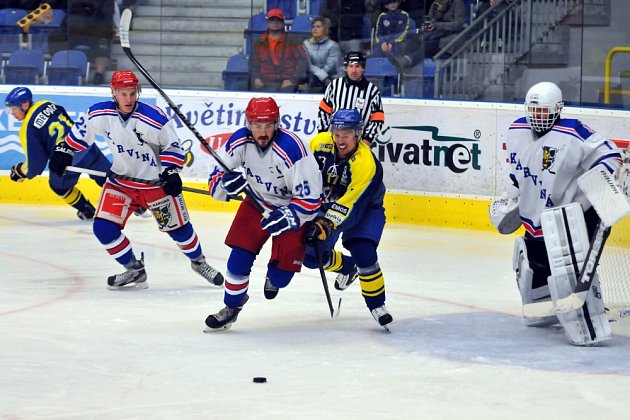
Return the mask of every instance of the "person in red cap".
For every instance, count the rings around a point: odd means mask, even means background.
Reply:
[[[112,164],[101,194],[94,218],[93,233],[110,255],[125,268],[125,272],[107,277],[107,285],[110,290],[117,290],[135,288],[144,289],[148,287],[143,252],[138,260],[133,250],[131,242],[123,232],[130,215],[140,207],[149,208],[161,232],[167,233],[190,261],[192,270],[200,275],[212,285],[221,286],[224,282],[222,274],[209,265],[206,261],[199,238],[191,223],[182,192],[182,181],[179,174],[184,165],[184,150],[181,146],[175,130],[175,123],[160,108],[139,100],[141,87],[137,76],[130,70],[119,70],[113,73],[110,84],[112,99],[92,105],[85,114],[81,115],[62,141],[58,143],[50,159],[49,170],[61,177],[72,162],[72,155],[92,147],[98,135],[104,139],[112,154]]]
[[[284,25],[284,13],[279,9],[270,9],[267,14],[267,30],[255,44],[250,58],[251,80],[251,88],[256,91],[295,92],[298,86],[307,77],[307,55],[299,39],[285,32]]]

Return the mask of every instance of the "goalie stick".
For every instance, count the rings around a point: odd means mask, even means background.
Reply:
[[[98,171],[79,167],[70,166],[66,167],[67,172],[68,171],[103,177],[110,177],[118,179],[141,183],[152,185],[156,185],[160,186],[163,185],[163,181],[153,180],[148,180],[142,179],[126,176],[116,174],[112,172],[107,172]],[[199,194],[210,195],[209,191],[193,188],[182,186],[183,191],[191,192]]]
[[[132,17],[132,13],[130,9],[125,9],[121,15],[119,32],[121,47],[126,55],[155,89],[159,92],[162,97],[168,104],[176,115],[193,134],[205,149],[226,172],[231,171],[214,150],[188,120],[179,108],[161,88],[148,72],[141,64],[132,53],[129,38],[129,31]],[[248,196],[255,207],[266,217],[268,213],[266,210],[247,187],[244,191],[246,196]],[[324,280],[324,288],[326,296],[332,316],[332,304],[327,284]]]
[[[612,225],[616,223],[630,211],[630,204],[610,173],[603,166],[599,165],[582,175],[578,180],[578,184],[587,197],[601,219],[590,244],[585,261],[580,273],[574,291],[567,296],[557,300],[538,302],[523,305],[522,312],[525,317],[544,317],[573,311],[581,308],[584,304],[591,286],[601,256]]]

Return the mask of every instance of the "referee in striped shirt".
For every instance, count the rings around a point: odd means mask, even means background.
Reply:
[[[363,125],[362,139],[371,146],[381,132],[384,121],[384,113],[379,88],[364,77],[366,58],[361,52],[351,51],[344,56],[344,68],[346,75],[336,79],[329,84],[319,105],[318,118],[318,132],[324,132],[329,130],[331,116],[339,109],[357,109],[361,114]]]

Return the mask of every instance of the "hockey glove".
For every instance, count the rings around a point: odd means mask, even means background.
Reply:
[[[232,171],[223,173],[222,181],[223,187],[226,192],[228,196],[233,197],[237,196],[244,190],[247,185],[247,181],[241,172],[235,172]]]
[[[312,244],[318,241],[325,241],[331,233],[334,228],[333,223],[328,219],[324,217],[320,217],[315,219],[311,224],[309,228],[306,233],[305,239],[307,244]]]
[[[13,181],[18,182],[23,182],[26,177],[26,175],[23,171],[22,169],[23,163],[21,162],[11,167],[10,175],[10,179]]]
[[[56,146],[51,156],[49,163],[49,170],[57,175],[62,176],[65,174],[66,168],[67,166],[71,165],[74,154],[74,150],[68,146],[66,142],[59,142]]]
[[[162,187],[165,193],[174,197],[179,196],[182,192],[182,181],[178,172],[178,168],[174,166],[165,169],[160,176],[163,183]]]
[[[276,236],[288,230],[293,231],[297,230],[300,226],[299,219],[296,213],[288,207],[282,206],[270,213],[268,217],[264,218],[261,222],[261,227],[269,232],[272,236]]]

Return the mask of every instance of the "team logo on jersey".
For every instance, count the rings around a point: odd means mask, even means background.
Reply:
[[[143,146],[145,142],[142,137],[143,137],[143,133],[142,133],[138,131],[134,128],[133,131],[135,134],[139,142],[138,146]]]
[[[552,169],[554,165],[556,156],[558,149],[547,146],[543,146],[542,169],[543,171],[547,169],[550,173],[555,174],[555,173]]]
[[[170,225],[171,217],[171,213],[169,210],[169,204],[167,204],[151,209],[157,221],[162,227],[166,227]]]
[[[357,98],[355,102],[355,108],[359,110],[361,110],[364,108],[365,104],[365,99],[363,98]]]

